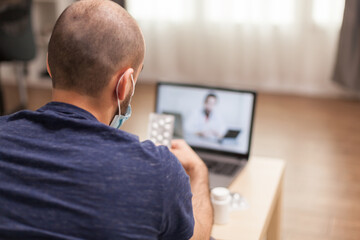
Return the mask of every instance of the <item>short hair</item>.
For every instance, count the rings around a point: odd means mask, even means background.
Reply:
[[[119,69],[131,67],[137,69],[143,61],[145,48],[144,40],[140,29],[135,20],[122,7],[115,3],[107,0],[83,0],[72,4],[61,14],[54,27],[48,47],[48,61],[52,78],[53,88],[68,90],[73,90],[82,94],[93,96],[97,96],[108,84],[111,78]]]
[[[207,94],[205,98],[204,103],[206,103],[210,97],[212,97],[216,99],[217,101],[217,97],[215,93],[210,93],[208,94]]]

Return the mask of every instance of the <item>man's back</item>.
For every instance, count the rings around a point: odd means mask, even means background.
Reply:
[[[23,111],[0,119],[0,239],[155,239],[159,238],[170,239],[189,239],[193,230],[193,220],[189,179],[178,160],[164,147],[156,147],[150,142],[140,143],[135,136],[109,127],[99,121],[87,111],[68,104],[52,102],[35,112]]]

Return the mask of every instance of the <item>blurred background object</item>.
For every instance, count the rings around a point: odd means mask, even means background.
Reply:
[[[342,86],[350,90],[360,92],[360,1],[356,0],[346,0],[345,7],[343,22],[340,34],[338,53],[334,76],[334,80]]]
[[[13,111],[16,111],[27,107],[27,94],[25,78],[27,74],[27,61],[31,60],[35,57],[36,49],[31,22],[31,0],[7,0],[0,2],[0,62],[8,61],[13,63],[14,66],[20,100],[20,105]],[[0,81],[0,111],[0,115],[4,114],[4,102],[1,85],[1,78]]]
[[[41,106],[43,102],[39,100],[35,104],[31,96],[35,92],[44,92],[51,90],[51,82],[46,70],[46,55],[48,42],[55,22],[64,9],[74,1],[70,0],[0,0],[0,7],[1,16],[0,21],[0,29],[1,33],[0,42],[1,44],[0,49],[1,53],[0,75],[2,91],[2,100],[1,108],[3,113],[10,113],[21,108],[26,107],[31,109],[36,108]],[[21,58],[17,61],[10,61],[8,57]],[[9,41],[10,37],[18,37],[17,40]],[[9,55],[8,51],[12,51],[12,55]],[[18,46],[15,48],[9,48],[13,46]],[[19,20],[23,16],[24,18]]]
[[[121,6],[125,8],[126,8],[126,4],[125,0],[112,0],[117,3]]]

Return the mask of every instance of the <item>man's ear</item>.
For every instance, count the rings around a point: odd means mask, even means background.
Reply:
[[[50,77],[52,78],[51,72],[50,69],[48,62],[48,54],[47,52],[46,63],[47,67],[47,71]]]
[[[128,68],[125,72],[118,74],[118,81],[117,85],[118,89],[118,98],[120,101],[124,100],[131,90],[132,83],[132,79],[131,76],[134,72],[135,71],[131,68]],[[123,76],[122,78],[121,80],[121,76]],[[116,89],[115,90],[116,92]]]

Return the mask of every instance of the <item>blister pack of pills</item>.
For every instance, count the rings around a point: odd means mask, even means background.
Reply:
[[[149,139],[158,145],[164,145],[170,147],[174,129],[174,116],[172,115],[161,114],[151,113],[149,117],[148,135],[148,139]]]

